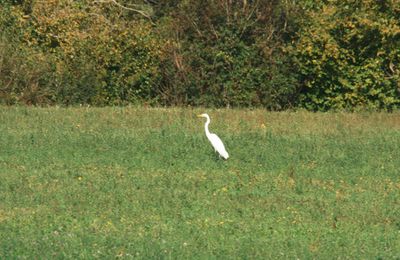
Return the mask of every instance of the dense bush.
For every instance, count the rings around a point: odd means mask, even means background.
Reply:
[[[22,17],[19,13],[13,14],[10,12],[10,8],[5,6],[0,13],[0,22],[2,26],[0,34],[0,101],[4,104],[13,104],[18,102],[22,102],[28,104],[50,104],[54,102],[54,98],[51,79],[54,72],[54,61],[45,56],[42,52],[25,45],[21,40],[24,31],[20,29],[17,25]]]
[[[314,110],[343,109],[351,109],[355,107],[378,109],[392,109],[399,106],[400,72],[398,65],[400,60],[400,5],[398,1],[351,1],[335,0],[308,11],[306,20],[302,29],[298,32],[299,38],[294,45],[290,47],[290,54],[294,55],[301,77],[300,84],[303,86],[299,100],[301,106]]]
[[[150,24],[140,20],[129,20],[111,9],[104,13],[101,7],[68,1],[62,2],[45,1],[32,4],[28,9],[28,14],[24,10],[26,5],[17,5],[4,9],[2,25],[10,27],[20,32],[13,42],[5,42],[2,51],[7,52],[7,45],[19,50],[20,65],[17,61],[13,66],[22,71],[18,74],[30,73],[41,74],[40,78],[48,82],[31,82],[17,86],[20,94],[32,88],[36,91],[44,92],[51,97],[51,101],[63,104],[71,104],[88,103],[97,105],[112,104],[121,104],[153,99],[157,96],[154,86],[159,85],[159,64],[162,46],[161,41]],[[25,102],[20,98],[8,98],[8,102]],[[29,67],[31,59],[38,62],[37,66]],[[3,39],[7,40],[12,33],[4,33]],[[51,66],[45,72],[38,69],[44,66]],[[3,86],[2,93],[12,94]],[[0,80],[6,81],[7,76],[3,73]],[[49,99],[42,102],[38,99],[35,103],[49,103]],[[4,56],[4,60],[16,59],[16,57],[8,57]],[[112,21],[117,15],[121,18]]]
[[[170,52],[170,60],[174,61],[174,66],[167,71],[165,79],[169,93],[165,96],[173,99],[179,103],[186,103],[195,105],[232,106],[263,106],[273,109],[279,109],[292,105],[296,88],[295,78],[284,63],[287,59],[281,49],[281,33],[284,23],[284,11],[278,1],[261,1],[248,6],[245,1],[199,1],[193,0],[184,2],[172,14],[175,18],[172,22],[170,31],[174,32],[171,39],[174,43]],[[176,100],[177,95],[181,97]]]
[[[65,0],[49,1],[0,1],[0,102],[4,104],[24,103],[29,104],[83,104],[104,105],[148,102],[157,105],[197,105],[221,107],[257,106],[280,110],[290,107],[304,107],[311,110],[352,109],[359,107],[373,109],[394,109],[400,106],[400,3],[396,1],[375,1],[371,0],[349,1],[289,1],[269,0],[251,1],[197,0],[109,1],[69,1]]]

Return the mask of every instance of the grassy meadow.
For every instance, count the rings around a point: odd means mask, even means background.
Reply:
[[[341,113],[267,112],[263,110],[224,110],[137,108],[60,108],[0,107],[0,259],[87,258],[191,259],[238,258],[277,259],[400,259],[400,113]],[[204,119],[195,117],[199,112],[208,112],[211,118],[210,130],[221,137],[231,157],[228,161],[220,160],[214,153],[204,134]]]

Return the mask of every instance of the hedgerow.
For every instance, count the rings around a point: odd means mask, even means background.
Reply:
[[[301,107],[311,110],[354,109],[394,110],[400,106],[400,3],[396,1],[316,1],[305,0],[292,2],[275,0],[241,1],[206,0],[110,1],[70,1],[64,0],[42,1],[12,1],[0,0],[0,103],[7,104],[22,103],[40,105],[62,104],[121,105],[135,103],[147,103],[155,105],[195,105],[218,107],[263,107],[273,110]]]

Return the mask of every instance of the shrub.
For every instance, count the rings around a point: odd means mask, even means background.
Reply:
[[[355,3],[351,1],[338,1],[329,2],[316,10],[308,11],[307,25],[298,33],[299,39],[291,50],[299,70],[301,81],[303,86],[300,97],[300,105],[310,110],[351,109],[358,107],[377,109],[392,109],[398,107],[400,103],[399,89],[400,71],[397,67],[400,57],[400,27],[397,1],[359,1]]]
[[[9,105],[18,103],[35,104],[50,104],[54,103],[54,93],[51,88],[49,80],[54,72],[54,67],[51,59],[41,52],[24,45],[21,39],[24,32],[18,25],[21,23],[22,15],[20,12],[13,12],[10,5],[4,4],[0,13],[0,103]]]
[[[217,106],[263,106],[272,109],[282,109],[292,103],[296,92],[295,76],[285,64],[286,60],[280,47],[281,36],[279,32],[284,23],[283,11],[279,3],[262,1],[250,5],[245,1],[230,2],[222,1],[186,1],[179,6],[172,16],[174,20],[169,20],[171,29],[166,30],[176,32],[171,37],[171,49],[168,60],[173,62],[166,62],[164,67],[165,81],[164,95],[166,103],[181,102],[196,105]],[[168,100],[172,93],[182,96],[178,99]]]
[[[128,0],[114,1],[14,1],[0,0],[0,91],[1,103],[12,104],[20,102],[30,104],[67,104],[120,105],[139,102],[160,105],[195,105],[219,107],[243,107],[257,106],[275,110],[298,106],[313,110],[348,109],[363,108],[392,110],[400,106],[400,71],[398,67],[400,59],[400,1],[347,0],[319,1],[304,0],[298,1],[238,1],[208,0],[204,1],[184,0],[135,1],[135,6]]]
[[[2,20],[1,27],[5,28],[8,24],[12,23],[11,27],[20,32],[18,40],[11,43],[10,34],[4,38],[8,45],[18,42],[19,47],[25,51],[26,60],[20,59],[19,69],[31,70],[36,75],[42,76],[28,87],[21,83],[16,95],[21,95],[23,91],[21,88],[46,89],[52,96],[51,100],[64,104],[71,104],[86,103],[99,105],[131,103],[140,100],[146,100],[154,98],[157,94],[154,88],[158,83],[158,68],[161,42],[153,32],[151,25],[148,21],[125,19],[123,15],[114,21],[110,21],[108,16],[115,16],[115,11],[82,2],[59,1],[61,2],[44,1],[31,3],[28,13],[24,13],[27,6],[18,4],[12,7],[8,5],[8,12],[4,17],[8,18]],[[46,72],[38,70],[42,67]],[[16,83],[15,75],[11,75]],[[28,62],[33,62],[31,68]],[[46,103],[45,99],[41,100]]]

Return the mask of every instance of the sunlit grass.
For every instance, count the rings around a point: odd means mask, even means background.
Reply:
[[[353,259],[400,258],[400,114],[370,113],[323,113],[291,112],[273,113],[257,110],[156,109],[146,108],[46,108],[0,107],[0,258],[52,258],[56,257],[79,258],[108,257],[169,258],[274,258],[295,259],[348,258]],[[208,112],[211,117],[210,130],[218,134],[225,143],[231,158],[227,161],[219,160],[208,143],[203,131],[204,121],[195,117],[199,112]]]

